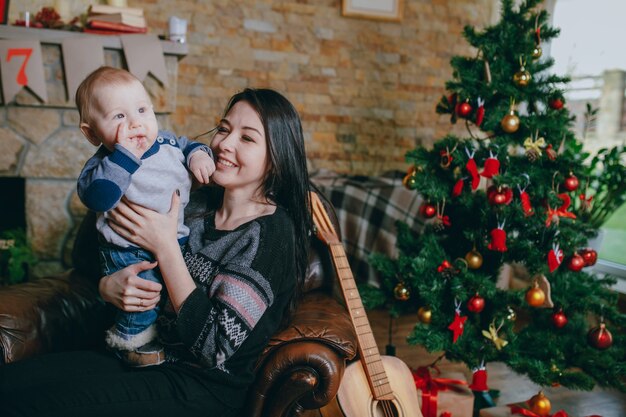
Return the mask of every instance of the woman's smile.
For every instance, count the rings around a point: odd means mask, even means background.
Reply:
[[[236,167],[238,166],[234,163],[228,160],[221,157],[218,157],[217,162],[218,165],[221,165],[227,167]]]

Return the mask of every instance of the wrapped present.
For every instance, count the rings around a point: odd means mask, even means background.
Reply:
[[[467,385],[464,375],[459,372],[449,372],[442,375],[436,367],[420,367],[413,371],[413,375],[416,387],[418,390],[418,396],[423,417],[472,417],[474,400],[472,392]]]
[[[517,417],[521,416],[534,417],[540,417],[528,409],[521,405],[512,404],[508,406],[493,407],[489,408],[481,409],[479,413],[479,417]],[[560,410],[545,417],[576,417],[569,414],[563,410]],[[597,415],[587,416],[588,417],[602,417]]]

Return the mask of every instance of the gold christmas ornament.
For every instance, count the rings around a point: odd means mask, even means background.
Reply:
[[[538,45],[536,45],[533,49],[532,54],[531,54],[533,59],[535,60],[539,59],[542,55],[542,48]]]
[[[523,67],[521,67],[519,71],[514,74],[513,79],[514,83],[518,86],[523,87],[527,86],[530,82],[532,77],[530,73]]]
[[[514,100],[511,100],[510,108],[509,113],[505,115],[501,121],[501,126],[503,130],[507,133],[513,133],[518,130],[520,125],[520,121],[519,117],[515,113],[515,104]]]
[[[520,69],[514,74],[513,79],[514,83],[518,86],[523,87],[527,86],[530,82],[532,78],[530,72],[525,69],[525,62],[521,56],[520,58]]]
[[[430,324],[432,319],[432,312],[430,308],[425,306],[423,306],[418,309],[418,317],[419,321],[425,324]]]
[[[542,417],[549,416],[551,409],[551,405],[550,400],[546,397],[542,391],[539,391],[539,393],[532,397],[529,401],[530,410],[536,414]]]
[[[412,190],[416,188],[417,183],[416,176],[413,174],[406,174],[402,182],[406,189]]]
[[[475,247],[465,255],[465,259],[467,263],[468,268],[473,269],[478,269],[482,266],[483,262],[483,258],[480,252],[477,251]]]
[[[546,298],[545,292],[540,288],[536,282],[535,282],[534,286],[527,291],[525,298],[527,303],[531,306],[535,307],[539,307],[543,306],[544,302],[545,302]]]
[[[395,287],[394,290],[394,294],[395,298],[401,301],[405,301],[409,300],[410,296],[410,290],[405,286],[403,282],[399,282]]]

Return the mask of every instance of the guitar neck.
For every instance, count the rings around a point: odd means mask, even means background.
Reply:
[[[378,400],[384,400],[393,398],[393,393],[383,366],[377,346],[350,267],[342,243],[331,243],[329,246],[345,302],[358,338],[358,348],[360,359],[364,369],[374,398]]]

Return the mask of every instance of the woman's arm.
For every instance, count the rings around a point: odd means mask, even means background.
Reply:
[[[183,258],[177,238],[177,226],[178,212],[180,208],[180,199],[177,193],[173,193],[170,212],[163,214],[130,202],[124,198],[116,208],[110,212],[109,222],[112,229],[124,238],[153,253],[159,265],[160,271],[168,291],[168,295],[172,304],[177,311],[191,293],[196,286],[188,271]]]

